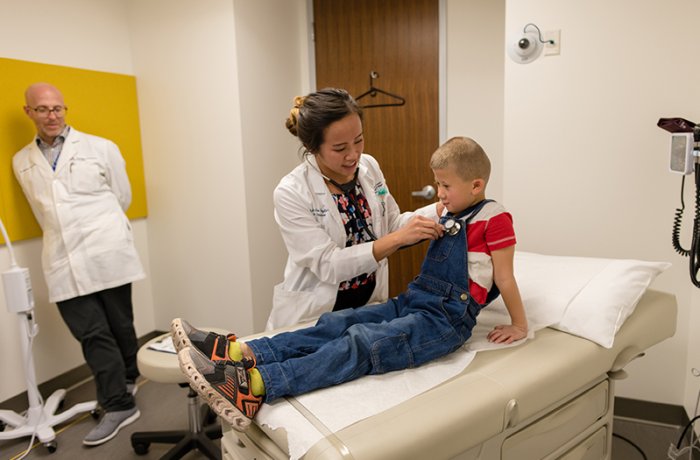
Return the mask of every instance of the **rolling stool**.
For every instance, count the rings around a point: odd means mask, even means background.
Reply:
[[[168,333],[153,339],[141,346],[137,354],[137,362],[140,373],[147,379],[160,383],[177,383],[182,387],[188,389],[187,401],[188,407],[189,430],[172,431],[134,432],[131,437],[131,444],[136,454],[143,455],[147,453],[151,443],[172,443],[176,444],[160,459],[178,459],[195,448],[208,458],[214,460],[222,459],[221,450],[212,440],[220,438],[222,434],[220,425],[216,421],[215,415],[206,404],[200,406],[198,394],[190,387],[180,369],[176,354],[159,351],[148,348],[152,344],[170,336]],[[215,422],[204,426],[205,422]]]

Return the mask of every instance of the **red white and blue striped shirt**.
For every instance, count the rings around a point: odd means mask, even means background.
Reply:
[[[515,245],[516,241],[512,217],[501,204],[494,201],[486,203],[483,207],[471,220],[467,226],[467,239],[468,251],[467,255],[469,279],[469,291],[474,300],[482,304],[486,302],[487,295],[493,284],[493,266],[491,256],[492,251]]]

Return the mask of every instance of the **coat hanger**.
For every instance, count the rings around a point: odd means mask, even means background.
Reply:
[[[377,93],[383,94],[395,100],[394,102],[360,105],[360,107],[364,109],[369,108],[383,107],[400,106],[404,105],[406,102],[404,98],[381,89],[374,86],[374,79],[380,77],[376,71],[371,71],[369,75],[370,78],[369,83],[370,88],[355,98],[359,103],[359,100],[367,96],[376,97]]]

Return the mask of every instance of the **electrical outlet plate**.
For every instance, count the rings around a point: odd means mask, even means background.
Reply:
[[[561,30],[555,30],[551,31],[545,31],[543,34],[543,39],[546,43],[544,45],[544,55],[547,56],[556,55],[560,55],[561,37]],[[549,42],[550,40],[555,42],[553,44]]]

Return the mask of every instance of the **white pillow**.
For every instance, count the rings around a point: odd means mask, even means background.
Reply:
[[[615,334],[633,311],[642,295],[654,278],[669,267],[671,263],[584,257],[555,256],[515,251],[514,270],[531,331],[536,331],[543,327],[550,327],[585,338],[607,348],[612,346]],[[502,317],[499,321],[508,320],[505,306],[500,297],[493,302],[494,310],[500,311]]]
[[[633,312],[639,300],[651,282],[662,272],[672,265],[666,262],[653,262],[624,259],[592,259],[601,262],[601,269],[569,303],[561,320],[550,327],[588,339],[606,348],[612,348],[615,335],[625,321]]]
[[[524,305],[531,330],[535,330],[555,324],[561,321],[570,303],[600,271],[608,262],[601,259],[546,255],[516,251],[514,261],[514,272]],[[502,302],[502,297],[496,300]]]

